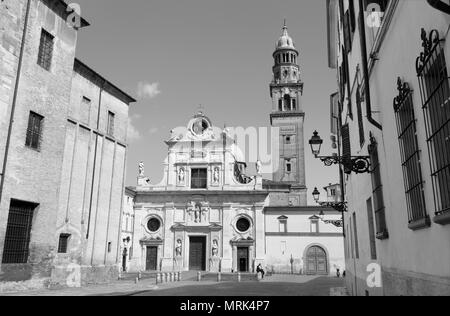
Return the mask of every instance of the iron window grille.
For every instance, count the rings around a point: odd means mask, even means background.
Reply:
[[[399,78],[397,81],[398,96],[394,98],[393,104],[395,112],[402,164],[404,182],[408,213],[408,221],[410,229],[415,229],[430,226],[430,221],[426,209],[424,190],[424,184],[421,167],[420,152],[417,137],[416,122],[413,103],[412,92],[408,84]]]
[[[386,239],[389,237],[386,221],[385,214],[384,196],[383,196],[381,176],[380,165],[378,151],[378,145],[374,137],[371,135],[371,143],[369,146],[369,151],[372,167],[371,173],[373,193],[373,198],[375,214],[376,226],[376,238],[381,240]]]
[[[30,111],[29,118],[25,145],[28,147],[38,150],[40,150],[42,131],[43,125],[43,121],[44,117],[36,113]]]
[[[444,52],[443,42],[440,38],[437,30],[433,30],[428,34],[422,27],[421,34],[423,51],[416,61],[416,70],[418,76],[427,136],[428,152],[430,159],[431,174],[435,207],[436,222],[442,224],[450,223],[450,109],[450,88],[449,79]]]
[[[69,240],[71,235],[69,234],[60,234],[59,239],[58,249],[58,253],[64,254],[67,253]]]
[[[206,189],[207,187],[207,169],[192,169],[191,174],[191,188],[194,189]]]
[[[10,204],[6,233],[4,244],[2,262],[4,264],[24,264],[28,262],[29,252],[29,245],[31,237],[31,233],[33,216],[36,205],[29,203],[20,201],[12,200]]]
[[[43,68],[48,71],[50,70],[52,61],[53,54],[54,40],[54,36],[44,30],[42,30],[41,34],[39,50],[38,57],[38,64]]]

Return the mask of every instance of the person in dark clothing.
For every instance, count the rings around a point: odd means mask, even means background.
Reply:
[[[261,264],[260,263],[257,267],[256,271],[258,272],[256,273],[261,273],[262,277],[263,280],[265,273],[264,269],[263,269]]]

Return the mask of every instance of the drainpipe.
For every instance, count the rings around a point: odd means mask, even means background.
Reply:
[[[382,125],[378,122],[372,117],[372,110],[370,90],[369,79],[368,67],[367,52],[367,48],[365,26],[364,7],[363,0],[359,0],[359,9],[360,7],[359,13],[361,50],[362,60],[362,64],[364,80],[364,86],[366,107],[367,117],[368,121],[378,129],[382,130]]]
[[[428,3],[434,8],[445,13],[450,14],[450,5],[449,5],[444,2],[440,0],[427,0]]]
[[[88,220],[87,228],[86,239],[89,239],[92,212],[93,202],[94,185],[95,181],[96,165],[98,146],[98,139],[99,135],[98,133],[100,126],[101,105],[102,103],[102,94],[104,90],[106,85],[106,81],[103,81],[100,87],[99,95],[98,108],[97,119],[97,123],[96,125],[97,129],[94,133],[95,137],[95,142],[94,157],[93,164],[92,179],[90,197]]]
[[[3,190],[6,174],[6,169],[8,157],[13,125],[18,93],[18,91],[21,75],[26,38],[29,21],[31,2],[31,0],[28,0],[27,3],[22,40],[20,51],[18,66],[16,77],[14,92],[12,101],[10,118],[7,137],[6,142],[3,162],[1,174],[0,189],[0,202],[1,204]]]

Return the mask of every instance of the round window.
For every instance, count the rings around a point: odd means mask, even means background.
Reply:
[[[250,227],[250,221],[246,218],[240,218],[236,223],[236,227],[238,231],[243,233],[248,231]]]
[[[161,225],[160,221],[156,218],[152,218],[148,221],[147,226],[147,227],[150,232],[156,232],[160,229]]]

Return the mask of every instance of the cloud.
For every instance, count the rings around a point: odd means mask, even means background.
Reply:
[[[150,99],[154,98],[162,92],[159,89],[159,83],[157,82],[153,83],[143,82],[138,82],[137,94],[140,99]]]
[[[128,135],[127,133],[128,142],[133,142],[138,141],[141,137],[142,136],[139,131],[134,124],[135,119],[139,118],[139,115],[134,115],[130,117],[128,121]]]
[[[149,129],[149,134],[155,134],[160,130],[156,127],[153,127]]]

